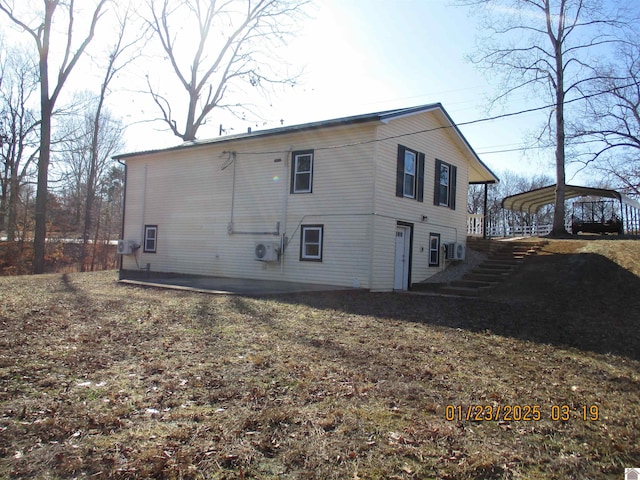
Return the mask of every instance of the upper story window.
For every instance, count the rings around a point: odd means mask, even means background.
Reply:
[[[442,161],[436,159],[434,197],[434,205],[449,207],[455,211],[456,205],[455,206],[456,187],[457,167]]]
[[[156,253],[157,247],[157,235],[158,229],[157,225],[145,225],[144,233],[144,245],[143,251],[146,253]]]
[[[448,206],[450,199],[450,166],[441,162],[439,174],[439,204],[443,206]]]
[[[424,154],[400,145],[398,146],[397,165],[396,192],[396,196],[400,197],[409,198],[422,202],[424,194],[424,172],[425,156]]]
[[[292,152],[291,190],[290,188],[291,193],[312,193],[313,167],[313,161],[314,153],[312,149],[308,151]]]
[[[404,169],[403,196],[410,198],[415,198],[416,174],[416,162],[417,156],[415,152],[409,150],[405,150],[404,157]]]

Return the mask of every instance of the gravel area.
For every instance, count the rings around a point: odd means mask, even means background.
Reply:
[[[484,253],[467,248],[465,258],[465,260],[460,262],[450,262],[447,266],[447,268],[419,283],[449,283],[460,279],[467,273],[482,263],[488,256]]]

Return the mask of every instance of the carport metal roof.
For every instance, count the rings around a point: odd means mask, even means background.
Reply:
[[[537,213],[543,206],[555,203],[555,194],[556,184],[513,195],[506,197],[502,200],[501,206],[506,209],[531,213]],[[570,185],[566,185],[565,198],[569,199],[577,197],[592,196],[611,198],[619,200],[622,204],[626,204],[640,210],[640,203],[614,190]]]

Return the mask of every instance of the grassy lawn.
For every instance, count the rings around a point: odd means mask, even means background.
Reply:
[[[465,479],[621,479],[625,468],[640,465],[640,240],[554,241],[513,276],[511,282],[480,300],[353,292],[277,296],[260,299],[119,286],[114,272],[0,278],[0,478],[146,478]]]

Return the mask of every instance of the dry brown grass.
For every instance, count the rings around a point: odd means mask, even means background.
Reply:
[[[469,479],[621,478],[625,466],[640,466],[640,280],[638,276],[640,242],[554,242],[513,276],[513,282],[481,301],[407,295],[354,292],[313,294],[258,299],[118,286],[114,272],[0,278],[0,478],[23,477],[52,478],[348,478],[352,479],[421,478]],[[446,405],[482,405],[540,405],[541,421],[446,421]],[[572,415],[567,421],[551,420],[553,405],[568,405]],[[582,405],[599,407],[598,421],[582,420]]]

